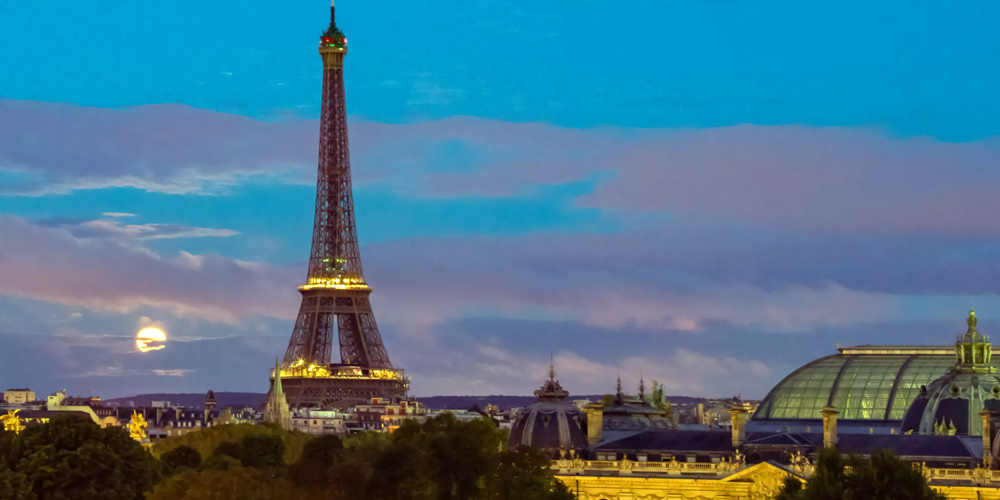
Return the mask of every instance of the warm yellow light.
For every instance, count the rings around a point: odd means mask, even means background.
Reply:
[[[148,352],[158,350],[165,348],[166,335],[164,331],[155,327],[148,327],[138,331],[136,338],[136,346],[140,352]]]
[[[341,276],[343,277],[321,278],[310,278],[307,283],[299,287],[300,290],[321,289],[371,289],[364,280],[356,276]]]

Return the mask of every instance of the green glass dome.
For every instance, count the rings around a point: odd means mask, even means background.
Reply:
[[[760,404],[751,421],[760,423],[786,421],[821,420],[820,408],[829,405],[840,411],[838,419],[899,424],[911,402],[918,396],[920,389],[946,374],[955,364],[955,348],[951,346],[860,346],[840,349],[838,354],[821,358],[805,365],[789,375],[774,387]]]

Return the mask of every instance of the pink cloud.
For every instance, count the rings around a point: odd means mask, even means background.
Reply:
[[[395,125],[353,119],[351,141],[356,185],[418,197],[515,197],[537,186],[596,180],[595,192],[578,200],[580,205],[616,211],[668,211],[716,216],[780,227],[957,235],[998,234],[991,216],[1000,209],[1000,198],[993,195],[1000,187],[1000,139],[947,144],[925,137],[898,139],[872,129],[740,126],[708,129],[658,130],[612,128],[570,129],[535,123],[514,124],[466,116],[441,120]],[[118,110],[0,99],[0,169],[26,176],[7,185],[8,192],[44,193],[114,186],[130,186],[153,191],[209,194],[259,175],[285,183],[312,183],[315,175],[317,123],[311,120],[270,122],[176,105],[147,106]],[[54,136],[59,138],[59,148],[49,147]]]
[[[316,165],[316,122],[303,120],[271,123],[240,116],[175,105],[152,105],[119,110],[0,99],[0,169],[24,173],[30,181],[19,187],[28,194],[36,194],[118,186],[129,186],[147,190],[172,193],[203,192],[213,187],[231,185],[250,175],[288,175],[288,171]]]
[[[198,315],[215,321],[234,322],[253,316],[292,318],[296,312],[296,270],[259,263],[241,261],[216,255],[192,255],[184,252],[174,257],[160,255],[142,247],[122,244],[116,240],[100,238],[77,238],[65,229],[42,227],[16,217],[0,215],[0,287],[0,293],[101,310],[127,312],[142,306],[160,307],[181,315]]]
[[[707,397],[729,397],[740,391],[749,396],[762,396],[761,392],[775,381],[776,374],[765,363],[755,359],[712,355],[685,349],[679,349],[656,356],[629,356],[616,359],[592,359],[568,349],[556,352],[553,359],[557,377],[565,389],[576,395],[606,394],[615,392],[615,379],[621,376],[624,392],[631,394],[637,394],[640,378],[644,379],[646,390],[651,390],[653,379],[664,385],[667,395],[695,395]],[[460,365],[445,364],[438,369],[432,366],[424,367],[419,377],[414,379],[414,392],[420,394],[529,394],[540,386],[547,377],[550,360],[487,345],[475,352],[451,353],[446,346],[442,346],[444,360],[455,357],[463,360]],[[455,370],[460,370],[464,375],[456,381]]]
[[[644,263],[650,257],[660,253],[655,239],[633,253],[637,260],[613,265],[607,260],[620,243],[621,235],[539,235],[514,238],[464,238],[403,240],[368,246],[363,249],[380,321],[417,337],[432,331],[434,326],[457,318],[483,316],[569,320],[611,329],[629,326],[656,331],[698,331],[707,321],[759,326],[779,331],[803,331],[821,325],[840,325],[879,318],[892,311],[896,304],[891,295],[850,289],[830,281],[812,285],[793,283],[763,286],[752,281],[719,280],[695,266],[687,270],[682,262]],[[0,216],[0,293],[102,310],[129,312],[141,306],[164,308],[178,315],[195,315],[216,321],[235,322],[255,317],[293,318],[298,308],[296,288],[303,271],[299,266],[279,267],[259,262],[246,262],[215,255],[161,255],[125,239],[76,237],[66,228],[42,227],[12,216]]]

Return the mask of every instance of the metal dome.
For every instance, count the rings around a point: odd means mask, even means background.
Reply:
[[[821,421],[821,408],[831,406],[839,410],[839,419],[874,427],[899,428],[911,405],[921,394],[921,388],[941,379],[935,386],[955,392],[951,398],[963,395],[978,406],[983,400],[1000,397],[1000,378],[993,376],[998,365],[993,362],[989,338],[980,334],[976,328],[977,320],[972,310],[966,320],[968,332],[959,335],[955,345],[935,346],[862,346],[839,349],[839,354],[818,359],[798,369],[776,385],[761,403],[751,419],[751,423],[805,423]],[[983,378],[987,395],[981,395],[979,377]],[[956,371],[967,375],[957,379],[949,374]],[[935,402],[932,411],[938,411],[937,398]]]
[[[862,346],[840,349],[838,354],[818,359],[803,366],[778,383],[762,401],[750,422],[821,420],[821,408],[831,405],[840,411],[839,419],[900,424],[908,408],[922,387],[948,373],[954,362],[954,346]]]
[[[555,379],[554,369],[550,366],[549,378],[541,388],[534,393],[539,399],[518,413],[508,436],[508,447],[512,449],[521,446],[530,446],[556,457],[563,451],[583,449],[587,443],[587,437],[584,414],[571,402],[565,401],[569,394]]]

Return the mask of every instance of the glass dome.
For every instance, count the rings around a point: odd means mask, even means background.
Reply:
[[[789,420],[821,420],[820,409],[828,405],[840,410],[839,419],[875,422],[901,422],[909,405],[918,395],[921,387],[946,374],[955,363],[954,346],[860,346],[851,348],[842,348],[838,354],[818,359],[798,369],[775,386],[761,403],[751,420],[758,422]]]

